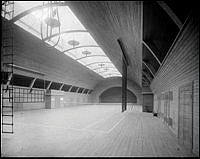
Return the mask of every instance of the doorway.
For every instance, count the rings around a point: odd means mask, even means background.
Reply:
[[[184,85],[182,85],[179,89],[179,95],[178,120],[178,138],[179,144],[184,146],[187,149],[192,151],[193,139],[193,101],[193,82],[191,82]]]

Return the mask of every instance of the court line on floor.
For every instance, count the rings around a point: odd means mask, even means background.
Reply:
[[[118,120],[117,123],[114,124],[109,130],[105,131],[102,132],[105,132],[107,134],[109,134],[114,128],[118,126],[121,121],[125,119],[124,118],[127,116],[122,116],[124,117],[120,118],[119,122]],[[101,130],[94,130],[94,129],[91,131],[103,131]],[[107,119],[109,119],[108,117]],[[113,116],[112,115],[112,117],[113,117]]]
[[[119,112],[115,113],[113,115],[106,118],[101,119],[97,121],[87,125],[87,126],[82,129],[87,129],[99,123],[100,122],[104,121],[110,118],[119,113]]]
[[[107,133],[109,133],[117,126],[118,126],[121,121],[125,119],[124,118],[127,116],[123,116],[112,128],[107,131]]]

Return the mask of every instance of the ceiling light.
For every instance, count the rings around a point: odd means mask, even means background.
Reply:
[[[86,55],[86,56],[92,53],[88,51],[83,51],[82,54]]]
[[[106,64],[100,63],[99,66],[102,67]]]
[[[57,19],[50,17],[48,17],[44,20],[47,25],[53,28],[60,27],[60,23]]]
[[[78,41],[74,40],[70,40],[69,42],[68,40],[68,44],[74,46],[72,47],[77,46],[80,44]]]

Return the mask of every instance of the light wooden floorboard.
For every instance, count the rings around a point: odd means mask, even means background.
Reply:
[[[195,156],[188,152],[178,145],[178,140],[158,118],[153,116],[151,113],[133,112],[129,112],[121,113],[121,108],[112,106],[96,106],[86,106],[71,108],[67,108],[48,110],[39,110],[19,112],[15,112],[15,128],[14,126],[15,133],[12,135],[2,134],[2,150],[1,152],[3,156],[140,156],[160,157],[162,156],[167,157],[176,157]]]

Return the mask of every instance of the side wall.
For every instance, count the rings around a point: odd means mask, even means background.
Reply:
[[[162,93],[172,91],[173,98],[170,102],[170,118],[172,118],[172,131],[178,136],[178,117],[179,87],[184,84],[191,82],[193,82],[193,152],[199,155],[199,19],[192,15],[188,20],[185,25],[185,27],[182,32],[179,36],[169,55],[161,67],[151,84],[151,88],[154,94],[154,111],[157,111],[159,104],[160,106],[160,111],[164,114],[164,100],[158,100],[158,98]]]

